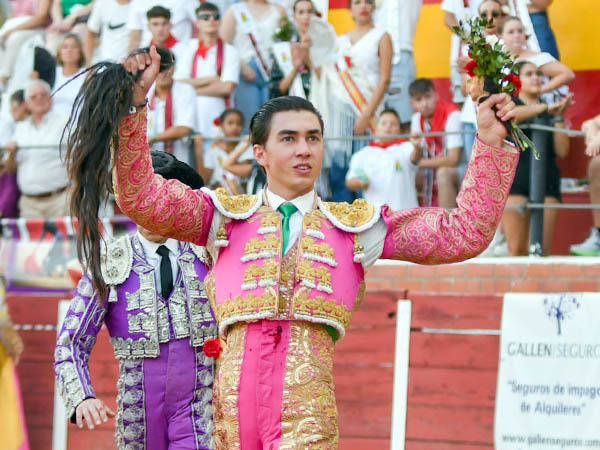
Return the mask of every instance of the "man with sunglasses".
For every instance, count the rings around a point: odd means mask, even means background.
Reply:
[[[196,24],[199,31],[199,38],[189,42],[176,71],[175,78],[193,86],[196,92],[196,125],[195,130],[205,136],[213,136],[215,133],[214,120],[228,107],[229,99],[237,85],[239,77],[239,58],[237,50],[229,44],[224,42],[219,38],[218,33],[221,21],[218,7],[212,3],[204,2],[196,10],[197,19]]]

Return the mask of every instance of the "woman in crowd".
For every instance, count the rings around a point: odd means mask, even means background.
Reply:
[[[520,68],[520,75],[522,82],[522,89],[517,100],[517,120],[522,123],[530,121],[535,118],[537,123],[558,128],[565,128],[564,113],[572,101],[570,96],[557,103],[549,105],[540,101],[540,97],[543,85],[541,72],[535,64],[525,61]],[[569,151],[569,136],[564,133],[549,133],[544,133],[544,141],[543,150],[545,154],[546,186],[546,192],[545,203],[553,204],[560,203],[561,199],[560,186],[560,171],[556,163],[556,157],[565,158]],[[520,256],[528,254],[529,213],[523,213],[517,209],[508,208],[504,211],[502,219],[508,250],[510,256]],[[529,152],[521,152],[513,184],[508,198],[507,205],[519,205],[526,201],[530,194],[530,182],[531,156]],[[557,213],[556,209],[546,208],[544,212],[543,252],[546,256],[550,252],[552,239]],[[526,129],[525,132],[531,140],[532,130]],[[537,160],[533,163],[543,163]]]
[[[67,34],[60,44],[56,56],[57,65],[53,99],[53,108],[58,112],[65,116],[69,116],[75,99],[85,78],[84,76],[80,76],[69,82],[69,80],[85,67],[85,58],[82,43],[79,37],[75,34]]]
[[[311,0],[296,0],[293,5],[293,15],[294,27],[289,42],[278,42],[273,45],[273,64],[269,81],[269,97],[273,98],[283,95],[295,95],[308,99],[311,85],[311,73],[314,69],[310,55],[311,40],[308,34],[308,30],[311,18],[315,15],[315,7]]]
[[[334,137],[367,134],[371,128],[374,116],[379,108],[389,83],[393,52],[391,36],[383,30],[374,27],[372,19],[375,7],[373,0],[350,0],[349,7],[354,23],[354,29],[338,38],[338,60],[335,64],[335,69],[328,71],[331,94],[326,124],[328,123],[326,134]],[[355,147],[356,151],[365,145],[361,142],[333,141],[328,149],[332,155],[330,178],[333,201],[351,201],[353,196],[344,183],[350,157]]]
[[[47,31],[46,44],[49,50],[53,52],[57,49],[65,33],[73,33],[78,35],[81,41],[85,40],[85,35],[87,30],[86,24],[93,7],[94,0],[53,0],[51,12],[52,23]]]
[[[11,11],[11,15],[6,21],[0,29],[0,40],[2,44],[0,47],[0,81],[5,84],[12,74],[14,66],[22,46],[27,40],[37,35],[43,36],[44,28],[50,16],[50,12],[51,0],[10,0]]]
[[[548,93],[568,84],[574,80],[575,76],[574,72],[555,58],[550,54],[545,52],[537,53],[527,49],[527,38],[521,20],[517,17],[513,16],[509,16],[502,19],[498,25],[498,31],[507,48],[517,61],[527,61],[537,66],[540,70],[545,79],[542,85],[540,94]]]
[[[230,194],[243,194],[242,179],[248,177],[252,168],[253,152],[247,135],[238,142],[233,139],[240,138],[244,123],[244,117],[240,110],[229,108],[224,111],[217,120],[221,135],[232,140],[217,140],[205,150],[201,151],[203,144],[199,138],[195,142],[197,167],[198,171],[211,187],[223,187],[228,190]]]
[[[270,56],[274,40],[273,36],[286,14],[284,8],[279,5],[272,4],[264,0],[248,0],[232,4],[225,13],[220,34],[223,40],[233,45],[238,51],[240,59],[241,74],[240,79],[235,91],[234,103],[242,112],[245,117],[249,117],[268,99],[268,83],[271,66]],[[249,130],[246,125],[243,131]]]

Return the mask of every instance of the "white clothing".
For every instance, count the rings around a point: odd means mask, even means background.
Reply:
[[[99,41],[98,56],[100,60],[107,60],[118,62],[123,58],[128,55],[128,48],[130,31],[127,27],[127,22],[131,3],[122,4],[114,0],[98,0],[94,5],[87,24],[89,30],[99,35]]]
[[[353,69],[361,70],[368,81],[370,89],[373,90],[379,81],[379,65],[380,59],[378,53],[380,39],[386,31],[375,26],[352,45],[349,32],[338,38],[339,53],[345,56],[349,56],[351,60],[352,66],[350,69],[354,79],[358,82],[358,78],[355,74]],[[362,92],[366,95],[368,93]]]
[[[364,249],[365,258],[361,262],[365,271],[369,269],[381,255],[383,251],[385,238],[387,233],[387,226],[381,217],[372,227],[363,232],[359,233],[359,239]],[[302,226],[302,221],[304,214],[316,207],[316,192],[313,190],[308,193],[295,198],[290,201],[298,208],[298,211],[294,212],[290,218],[290,233],[286,250],[288,251],[301,234]],[[210,244],[216,240],[217,233],[220,227],[222,219],[222,215],[215,208],[209,234],[207,248],[215,264],[218,257],[218,248]],[[285,200],[265,187],[264,193],[265,195],[265,200],[273,210],[276,210]]]
[[[196,119],[194,97],[195,93],[192,87],[183,83],[179,83],[175,81],[172,87],[172,126],[183,126],[194,130]],[[149,99],[154,97],[154,109],[148,108],[148,136],[154,136],[165,131],[165,118],[166,100],[161,100],[158,96],[154,96],[153,89],[149,94]],[[180,139],[174,142],[173,149],[174,156],[181,161],[189,165],[191,161],[189,146]],[[152,145],[152,150],[164,151],[165,146],[164,142],[154,142]]]
[[[461,122],[474,124],[476,127],[477,123],[477,111],[475,103],[469,95],[467,95],[464,103],[461,109],[460,114],[460,118]]]
[[[130,31],[137,30],[142,30],[140,42],[140,47],[148,46],[152,38],[151,34],[147,27],[148,22],[146,14],[148,10],[155,6],[161,6],[170,10],[171,14],[171,33],[179,42],[187,42],[191,38],[192,30],[192,24],[195,20],[195,9],[199,6],[200,2],[196,0],[132,0],[129,12],[127,27]]]
[[[457,59],[461,56],[467,56],[467,46],[462,44],[460,38],[454,33],[452,33],[451,42],[450,59],[451,83],[453,94],[453,102],[464,102],[464,97],[460,90],[462,78],[457,67]],[[452,13],[458,22],[466,21],[470,18],[478,15],[478,9],[483,0],[467,0],[465,6],[465,0],[442,0],[441,9],[446,12]]]
[[[196,113],[196,121],[194,129],[198,132],[206,136],[215,136],[216,132],[213,121],[226,109],[226,102],[224,97],[208,96],[201,96],[194,93]],[[231,45],[224,42],[223,53],[223,60],[221,70],[221,81],[226,82],[232,82],[238,85],[240,70],[238,51]],[[177,79],[191,79],[194,56],[198,47],[198,39],[194,39],[186,45],[184,50],[182,50],[181,63],[178,61],[175,77]],[[213,45],[208,51],[205,59],[198,57],[196,63],[196,77],[199,78],[213,76],[217,76],[217,45]]]
[[[0,147],[3,147],[6,143],[11,141],[15,126],[15,122],[11,120],[4,118],[0,118]],[[1,156],[0,159],[1,161]]]
[[[137,235],[143,250],[146,260],[154,269],[157,292],[160,292],[161,281],[161,276],[160,265],[162,257],[157,252],[158,248],[163,244],[169,251],[169,258],[171,265],[173,285],[175,285],[176,278],[178,273],[178,262],[177,258],[180,253],[179,246],[179,242],[170,238],[161,244],[152,242],[148,240],[137,230]]]
[[[17,183],[20,191],[26,195],[33,195],[46,193],[61,189],[69,183],[66,169],[61,158],[59,146],[63,130],[67,122],[67,118],[51,110],[43,116],[42,120],[36,127],[30,117],[16,124],[12,140],[16,142],[18,147],[16,156],[17,170]],[[41,148],[30,149],[24,148],[29,146],[45,146]]]
[[[213,171],[211,178],[208,184],[212,187],[218,183],[223,185],[224,179],[235,179],[238,183],[242,180],[239,177],[224,169],[221,162],[228,156],[227,152],[221,148],[215,145],[210,145],[205,151],[203,155],[203,164],[205,168],[214,170]],[[248,146],[248,148],[242,153],[238,159],[239,162],[252,161],[254,158],[252,146]]]
[[[518,58],[519,61],[525,60],[535,65],[539,68],[547,64],[552,62],[557,61],[550,53],[542,52],[526,58]]]
[[[400,53],[402,50],[413,51],[413,45],[414,37],[419,16],[422,6],[423,0],[383,0],[382,5],[375,10],[374,24],[376,28],[386,30],[390,35],[392,40],[394,53],[393,64],[400,62]]]
[[[453,111],[448,116],[445,126],[444,131],[448,133],[460,132],[456,134],[449,134],[444,136],[443,141],[444,143],[443,154],[446,154],[449,149],[458,147],[463,148],[463,141],[461,133],[460,135],[461,127],[460,111]],[[420,119],[421,121],[421,113],[415,113],[412,118],[411,125],[411,133],[422,133]]]
[[[365,147],[353,155],[350,161],[350,166],[345,179],[358,178],[361,171],[369,178],[369,187],[363,191],[364,198],[372,204],[388,204],[392,210],[396,211],[418,207],[416,187],[416,177],[418,166],[411,162],[411,155],[415,149],[410,142],[404,142],[384,148],[373,146]]]
[[[265,15],[260,19],[254,17],[255,31],[253,34],[257,44],[265,58],[268,58],[274,41],[272,36],[279,27],[281,16],[278,9],[274,5],[270,5],[269,9]],[[234,37],[232,41],[233,46],[237,49],[240,58],[242,62],[247,63],[257,55],[246,32],[242,30],[240,25],[236,23],[236,28]],[[249,13],[252,14],[249,8],[248,9]]]
[[[69,117],[76,97],[78,94],[85,79],[85,75],[76,76],[85,69],[80,69],[77,73],[72,76],[65,76],[63,73],[63,69],[61,66],[57,66],[54,87],[54,91],[52,99],[52,110],[63,116]]]

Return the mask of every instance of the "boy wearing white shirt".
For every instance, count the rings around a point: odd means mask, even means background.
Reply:
[[[175,78],[193,86],[196,92],[196,111],[197,115],[196,130],[203,135],[214,136],[215,132],[213,124],[215,119],[226,109],[239,80],[239,57],[236,49],[219,38],[218,33],[220,25],[220,14],[217,6],[206,1],[197,8],[196,13],[198,19],[196,23],[199,30],[199,39],[190,42],[179,65]]]
[[[130,51],[136,48],[148,46],[152,38],[150,30],[148,28],[148,19],[147,14],[148,10],[156,6],[160,6],[169,10],[171,13],[172,34],[179,42],[186,42],[191,38],[192,32],[192,25],[195,17],[194,11],[200,2],[197,0],[133,0],[130,9],[127,23],[127,27],[130,31],[129,46]]]
[[[418,206],[416,187],[416,177],[419,161],[422,155],[413,144],[403,139],[383,138],[368,145],[353,155],[350,162],[350,167],[346,177],[346,186],[353,191],[362,190],[364,198],[368,201],[375,204],[388,204],[392,210],[399,210],[413,208]],[[391,136],[400,134],[400,119],[397,112],[392,109],[386,109],[380,115],[377,122],[375,131],[377,136]]]
[[[165,151],[173,154],[181,161],[189,165],[192,160],[190,146],[185,144],[181,139],[192,131],[195,125],[195,116],[194,93],[192,88],[186,84],[175,82],[173,78],[174,66],[170,70],[160,73],[157,78],[153,90],[149,96],[148,131],[148,140],[153,150]]]

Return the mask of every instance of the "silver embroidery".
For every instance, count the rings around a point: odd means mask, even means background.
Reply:
[[[70,308],[74,313],[78,314],[82,313],[85,309],[85,304],[83,299],[79,296],[75,296],[71,301]]]
[[[69,315],[64,321],[64,325],[66,329],[71,330],[77,329],[79,325],[80,321],[79,317],[73,315]]]

